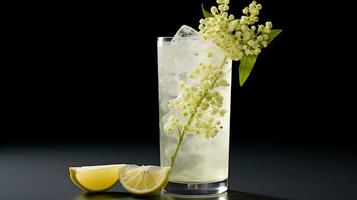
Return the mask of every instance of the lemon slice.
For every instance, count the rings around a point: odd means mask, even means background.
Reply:
[[[122,168],[120,172],[120,176],[119,180],[123,187],[129,192],[136,195],[147,195],[159,192],[167,185],[170,169],[169,167],[148,166],[127,165]]]
[[[120,170],[126,165],[120,164],[116,164],[114,165],[105,165],[93,166],[73,167],[69,167],[70,177],[73,183],[81,189],[91,192],[96,192],[103,191],[107,190],[111,188],[118,182]]]

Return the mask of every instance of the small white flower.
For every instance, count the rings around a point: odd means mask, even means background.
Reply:
[[[244,15],[245,14],[248,14],[249,12],[249,8],[247,7],[246,6],[243,10]]]
[[[223,11],[228,11],[229,10],[229,6],[228,5],[224,5],[223,7]]]
[[[262,9],[262,5],[261,4],[257,4],[256,7],[259,11],[260,10]]]
[[[217,14],[218,12],[218,11],[217,7],[213,6],[212,6],[210,10],[213,15]],[[201,23],[201,22],[200,21],[200,23]]]
[[[260,43],[264,46],[262,47],[267,47],[267,41],[263,41]]]
[[[230,14],[228,18],[230,20],[234,20],[234,15]]]
[[[272,27],[272,23],[269,21],[265,23],[265,26],[269,29],[273,28]]]

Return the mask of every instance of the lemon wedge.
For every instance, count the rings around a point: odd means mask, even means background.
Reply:
[[[94,166],[72,167],[69,168],[70,177],[73,183],[81,189],[90,192],[98,192],[107,190],[111,188],[118,182],[120,170],[126,165],[120,164],[116,164],[114,165],[102,165]]]
[[[149,166],[125,165],[120,171],[119,180],[123,187],[129,192],[136,195],[147,195],[159,192],[167,185],[170,169],[169,167]]]

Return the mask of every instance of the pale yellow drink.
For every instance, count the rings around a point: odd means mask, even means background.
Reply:
[[[223,106],[227,111],[223,117],[219,117],[221,122],[222,127],[216,136],[207,139],[203,134],[195,134],[187,133],[177,154],[174,165],[169,178],[169,182],[190,184],[193,183],[210,183],[222,181],[228,179],[229,147],[230,103],[231,95],[231,61],[224,62],[225,58],[225,54],[210,41],[203,40],[198,37],[176,39],[174,42],[169,38],[159,38],[158,45],[159,98],[160,112],[160,158],[161,166],[170,166],[171,160],[178,142],[178,138],[176,134],[168,134],[164,129],[168,116],[174,114],[175,110],[167,108],[167,101],[181,96],[183,92],[178,88],[178,84],[181,80],[188,84],[192,84],[186,76],[199,65],[203,63],[207,63],[215,65],[221,65],[225,72],[225,78],[230,86],[221,89],[219,91],[223,97]],[[209,56],[210,52],[214,56]]]

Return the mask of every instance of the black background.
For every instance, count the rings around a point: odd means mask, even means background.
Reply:
[[[4,129],[3,134],[10,137],[0,141],[5,144],[28,144],[113,141],[119,138],[135,136],[152,141],[158,141],[158,109],[156,36],[172,36],[182,23],[196,28],[201,15],[200,4],[203,2],[207,9],[215,3],[212,1],[183,1],[153,1],[109,3],[72,3],[17,5],[22,10],[12,16],[10,32],[7,67],[8,73],[4,73],[3,97],[6,101],[4,108]],[[261,1],[263,8],[260,21],[271,20],[276,28],[283,29],[283,33],[260,55],[251,76],[242,89],[238,83],[237,62],[234,68],[234,78],[232,92],[232,122],[233,142],[241,138],[251,138],[255,140],[267,140],[284,143],[295,143],[343,144],[351,142],[355,108],[353,95],[356,91],[354,87],[353,65],[347,61],[351,57],[354,38],[348,34],[350,14],[346,5],[331,5],[326,2],[296,1]],[[243,7],[249,4],[248,0],[234,1],[230,2],[232,12],[239,16]]]
[[[49,150],[67,146],[78,147],[89,145],[105,146],[110,145],[129,145],[131,149],[143,144],[158,148],[159,143],[156,36],[173,36],[180,25],[185,24],[196,28],[201,17],[201,2],[208,9],[213,1],[185,0],[161,1],[122,1],[114,3],[97,2],[36,4],[20,4],[12,6],[14,10],[5,20],[10,26],[4,31],[10,34],[4,40],[9,43],[4,54],[2,88],[2,123],[0,146],[12,149],[24,149],[33,147]],[[284,153],[285,148],[291,148],[301,156],[299,162],[302,166],[305,158],[314,151],[314,158],[325,157],[326,167],[334,160],[327,157],[332,155],[341,162],[355,160],[355,132],[356,94],[353,56],[354,50],[353,15],[348,4],[343,2],[261,0],[263,7],[260,19],[272,21],[275,28],[284,30],[261,54],[251,75],[243,87],[239,86],[237,64],[236,62],[233,71],[231,122],[231,146],[245,145],[248,149],[259,152],[264,145],[276,146],[278,151]],[[248,0],[231,0],[231,12],[239,16],[244,6],[249,4]],[[333,169],[326,174],[338,174]],[[321,181],[317,175],[314,179]],[[329,190],[321,186],[323,191]]]

